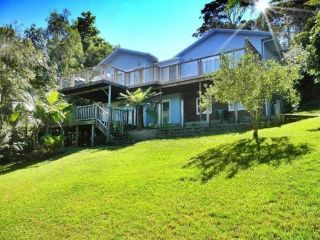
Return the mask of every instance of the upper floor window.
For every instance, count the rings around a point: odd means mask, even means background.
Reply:
[[[202,73],[207,74],[216,71],[220,68],[220,58],[219,56],[215,56],[213,57],[205,58],[201,60],[202,64]]]
[[[185,78],[195,76],[199,75],[198,74],[198,60],[193,61],[184,63],[181,64],[181,78]]]
[[[238,50],[227,53],[226,55],[229,56],[230,60],[231,60],[230,65],[231,68],[238,66],[237,65],[240,61],[241,57],[245,55],[245,50],[241,49],[243,50]]]
[[[163,67],[162,70],[162,82],[170,81],[169,80],[169,67]]]
[[[130,72],[129,75],[129,85],[132,86],[139,83],[139,71],[133,71],[135,72]]]
[[[117,83],[122,84],[120,85],[124,85],[124,72],[117,72]]]

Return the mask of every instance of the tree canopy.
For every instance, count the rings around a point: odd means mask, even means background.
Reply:
[[[295,64],[289,63],[282,65],[274,60],[262,61],[258,55],[249,52],[240,59],[239,63],[235,62],[226,55],[223,55],[221,61],[220,69],[211,75],[212,85],[207,88],[202,100],[202,104],[205,106],[211,105],[211,99],[225,103],[241,103],[249,113],[251,116],[254,129],[254,138],[258,138],[259,123],[264,104],[266,99],[270,101],[276,96],[281,96],[294,105],[296,107],[299,99],[295,86],[300,76],[299,74],[300,66]]]
[[[233,29],[235,28],[252,29],[253,22],[245,18],[245,13],[250,11],[250,4],[246,1],[242,1],[234,2],[231,6],[228,0],[215,0],[207,3],[201,11],[201,15],[200,17],[203,21],[202,25],[198,28],[196,33],[193,34],[194,37],[200,37],[209,31],[215,28],[229,28]]]

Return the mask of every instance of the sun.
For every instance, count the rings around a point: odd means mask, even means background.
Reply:
[[[255,7],[256,9],[261,11],[264,12],[270,7],[269,3],[264,0],[259,0],[255,2]]]

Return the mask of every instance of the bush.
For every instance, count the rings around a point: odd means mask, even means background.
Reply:
[[[49,151],[53,151],[61,147],[62,147],[63,142],[64,140],[64,136],[60,135],[56,136],[50,135],[46,135],[43,137],[43,141],[45,148],[49,150]]]

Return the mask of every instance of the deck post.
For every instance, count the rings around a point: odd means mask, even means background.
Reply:
[[[199,82],[198,86],[199,84],[199,94],[200,104],[201,102],[201,97],[202,93],[201,88],[201,82]],[[202,108],[200,107],[199,121],[201,122],[202,120]]]
[[[184,99],[181,99],[180,108],[181,123],[181,127],[184,127]]]
[[[238,105],[236,102],[234,105],[234,111],[235,123],[238,123]]]
[[[210,116],[209,109],[206,109],[206,122],[208,128],[210,125]]]
[[[280,100],[276,100],[275,109],[275,113],[279,122],[281,122],[281,107]]]
[[[76,134],[75,138],[76,136],[75,141],[75,146],[78,147],[79,143],[79,127],[80,126],[76,125]]]
[[[111,107],[111,85],[109,85],[108,88],[108,107]]]
[[[91,126],[91,146],[93,147],[95,143],[94,141],[95,139],[94,140],[95,136],[95,126],[93,123]]]

